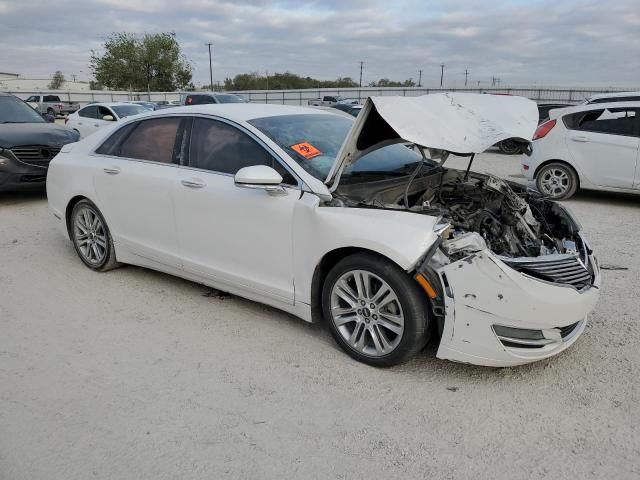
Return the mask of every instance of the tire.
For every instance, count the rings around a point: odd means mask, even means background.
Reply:
[[[546,197],[555,200],[560,200],[569,198],[575,194],[579,186],[579,181],[576,172],[567,164],[560,162],[552,162],[542,167],[538,172],[536,176],[536,185],[539,191]]]
[[[521,152],[520,146],[517,143],[510,140],[505,140],[498,143],[498,147],[501,153],[508,155],[520,154]]]
[[[54,116],[54,119],[56,115],[54,109],[50,107],[47,110],[47,114],[50,115]]]
[[[78,255],[85,265],[93,270],[103,272],[120,266],[116,260],[115,250],[110,232],[104,219],[98,208],[89,200],[85,199],[78,202],[72,209],[69,224],[69,234]]]
[[[371,253],[362,252],[352,255],[341,260],[330,270],[323,285],[322,300],[323,316],[333,337],[341,348],[354,359],[374,367],[388,367],[400,364],[408,360],[425,346],[429,338],[430,315],[425,294],[409,275],[388,259]],[[358,288],[355,282],[365,279],[368,286]]]

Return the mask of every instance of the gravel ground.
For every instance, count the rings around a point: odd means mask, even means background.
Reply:
[[[307,324],[282,312],[235,297],[219,297],[200,285],[132,266],[97,275],[82,265],[69,242],[58,235],[42,194],[1,194],[0,199],[0,479],[131,479],[362,478],[621,479],[640,478],[639,313],[639,271],[640,197],[583,192],[568,203],[582,221],[602,264],[625,266],[628,270],[605,270],[602,296],[582,338],[570,349],[553,359],[518,368],[490,369],[436,360],[433,345],[401,367],[381,371],[355,362],[339,350],[321,326]],[[488,154],[477,159],[474,169],[517,179],[519,161],[513,157]]]

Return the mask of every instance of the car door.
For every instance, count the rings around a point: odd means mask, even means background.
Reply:
[[[586,178],[595,185],[606,187],[623,188],[633,188],[640,144],[640,139],[638,135],[638,109],[630,108],[604,108],[568,115],[564,117],[567,128],[566,141],[573,160]]]
[[[104,215],[114,238],[115,243],[124,245],[128,251],[146,259],[175,268],[179,268],[178,255],[178,242],[175,228],[173,191],[178,178],[178,166],[175,145],[182,141],[182,117],[160,117],[133,122],[117,130],[97,149],[93,159],[96,163],[94,183],[98,198],[99,207]]]
[[[292,254],[292,224],[294,207],[300,196],[298,181],[264,144],[240,127],[222,120],[194,116],[191,131],[187,164],[180,168],[175,204],[178,235],[185,271],[216,280],[216,285],[240,288],[246,296],[266,298],[292,304],[294,297]],[[234,175],[240,168],[253,165],[266,165],[274,167],[282,175],[286,194],[273,195],[264,190],[241,188],[234,184]]]

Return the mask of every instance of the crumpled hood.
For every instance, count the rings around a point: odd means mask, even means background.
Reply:
[[[61,147],[66,144],[78,141],[79,137],[78,133],[66,127],[49,123],[17,123],[13,124],[0,124],[0,148],[10,148],[21,145],[39,145],[55,147]]]
[[[536,103],[524,97],[465,93],[440,93],[414,97],[387,96],[379,97],[369,97],[346,138],[325,183],[334,191],[344,168],[370,152],[394,143],[409,142],[427,148],[437,149],[460,154],[480,153],[502,140],[513,138],[526,142],[531,141],[538,124],[538,111]]]

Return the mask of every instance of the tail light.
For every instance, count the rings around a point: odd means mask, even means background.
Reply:
[[[533,137],[533,141],[544,137],[553,129],[556,124],[556,120],[554,118],[553,120],[549,120],[539,125]]]

